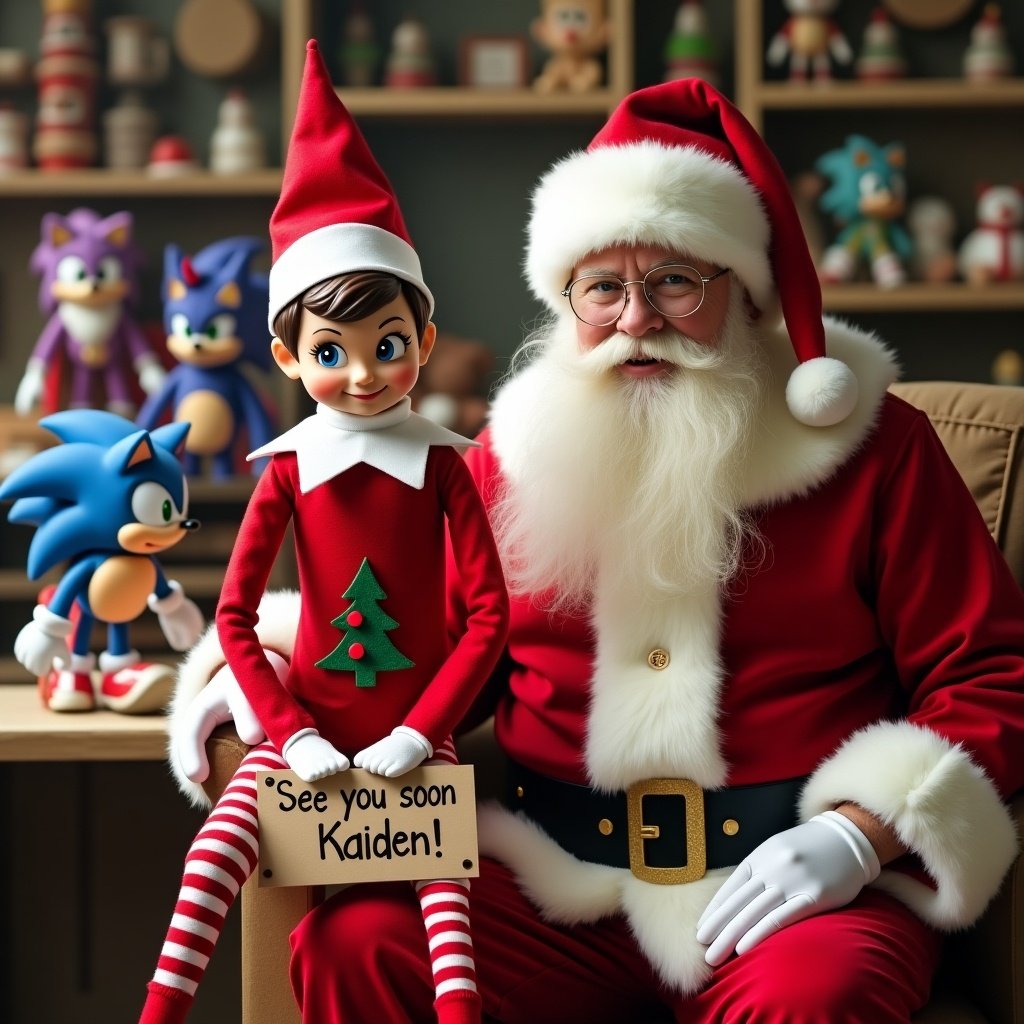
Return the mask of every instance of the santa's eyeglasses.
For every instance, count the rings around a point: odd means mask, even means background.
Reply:
[[[620,318],[628,300],[628,286],[635,284],[641,285],[646,299],[654,310],[663,316],[675,318],[688,316],[696,312],[704,301],[706,286],[728,272],[729,268],[724,268],[709,276],[700,274],[695,268],[682,264],[672,264],[653,268],[641,280],[625,281],[615,275],[603,274],[585,275],[571,282],[560,294],[568,298],[573,312],[580,321],[593,326],[608,326]]]

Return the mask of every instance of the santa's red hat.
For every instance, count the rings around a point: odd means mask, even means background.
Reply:
[[[758,308],[772,316],[780,305],[798,365],[789,379],[785,396],[794,418],[813,426],[827,426],[845,420],[857,403],[857,381],[845,363],[826,357],[820,286],[785,175],[757,132],[731,103],[704,81],[690,77],[642,89],[625,98],[587,148],[557,163],[542,179],[533,197],[526,261],[527,276],[533,293],[557,313],[565,309],[564,289],[572,268],[589,254],[619,244],[660,246],[729,268],[744,285]]]
[[[315,41],[310,39],[292,134],[287,155],[280,197],[270,220],[273,262],[269,278],[269,325],[284,306],[318,282],[353,270],[387,271],[415,286],[427,299],[432,313],[434,300],[423,280],[419,259],[413,247],[392,188],[373,156],[354,119],[337,96]]]

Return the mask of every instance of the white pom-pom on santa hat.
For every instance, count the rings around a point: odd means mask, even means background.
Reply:
[[[726,266],[747,290],[755,306],[772,317],[781,309],[798,364],[787,387],[787,402],[794,419],[818,428],[842,422],[857,405],[857,381],[846,365],[826,355],[820,286],[785,175],[759,135],[742,114],[708,83],[691,77],[641,89],[625,98],[587,148],[557,163],[544,177],[534,193],[525,266],[531,290],[557,314],[566,308],[562,291],[573,268],[586,256],[615,245],[654,245]]]

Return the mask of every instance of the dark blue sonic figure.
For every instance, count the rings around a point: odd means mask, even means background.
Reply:
[[[31,621],[20,630],[15,642],[15,658],[40,680],[45,704],[55,711],[86,711],[98,702],[121,713],[144,713],[158,710],[167,702],[174,674],[168,666],[145,664],[129,642],[129,626],[148,606],[155,614],[171,648],[184,651],[196,641],[204,626],[203,615],[175,580],[168,580],[157,558],[200,524],[188,516],[188,490],[179,459],[190,425],[178,422],[147,432],[122,417],[105,411],[81,409],[57,413],[39,421],[64,443],[34,456],[8,476],[0,488],[0,500],[14,500],[8,520],[37,526],[27,559],[28,577],[35,580],[59,563],[67,563],[49,599],[35,607]],[[96,621],[107,624],[106,649],[99,655],[100,681],[95,692],[92,677],[95,660],[89,650],[92,627]]]
[[[246,373],[247,367],[265,371],[269,367],[270,340],[265,319],[268,302],[267,276],[251,271],[251,260],[265,245],[259,238],[234,237],[217,241],[189,257],[177,245],[166,246],[164,264],[164,322],[167,333],[167,349],[179,364],[168,374],[161,388],[146,401],[137,417],[137,424],[151,431],[169,411],[174,421],[192,423],[185,445],[184,464],[187,475],[199,473],[204,459],[209,459],[211,474],[218,479],[234,474],[239,440],[244,431],[248,450],[260,447],[272,438],[275,430],[264,402]],[[252,470],[258,474],[267,460],[259,460]]]

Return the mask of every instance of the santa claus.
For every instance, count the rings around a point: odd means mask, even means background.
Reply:
[[[485,1011],[499,1020],[635,1020],[669,1006],[678,1020],[905,1021],[926,999],[943,932],[971,924],[995,892],[1017,849],[1003,797],[1024,785],[1024,647],[1019,626],[1024,600],[926,417],[886,392],[897,372],[892,354],[871,335],[822,317],[820,289],[781,170],[749,123],[709,85],[691,78],[629,95],[588,147],[546,173],[534,195],[525,265],[531,288],[551,311],[550,323],[527,343],[468,462],[488,506],[514,598],[506,668],[492,683],[496,737],[511,761],[507,802],[481,810],[482,875],[474,884],[475,947]],[[430,1012],[430,965],[401,948],[416,907],[398,890],[347,893],[312,912],[293,935],[292,978],[306,1021],[421,1020]],[[190,704],[181,696],[176,735],[189,775],[201,776],[203,723],[246,709],[225,674]],[[449,581],[458,618],[458,580]]]

